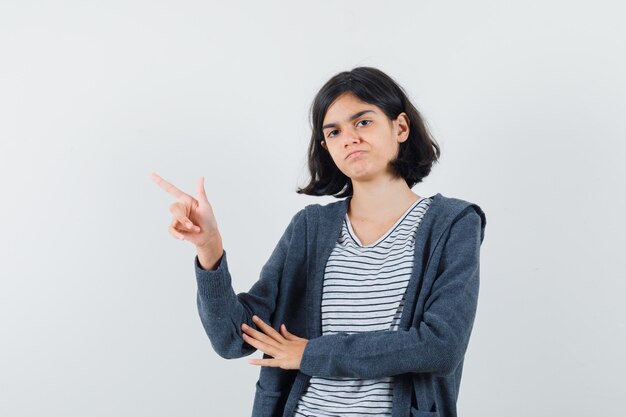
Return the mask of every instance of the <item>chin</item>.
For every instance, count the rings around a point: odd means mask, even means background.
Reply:
[[[369,171],[363,171],[358,173],[353,173],[350,175],[346,175],[354,182],[367,182],[372,181],[384,174],[380,173],[377,174],[377,173]]]

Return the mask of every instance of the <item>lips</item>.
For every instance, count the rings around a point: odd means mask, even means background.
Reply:
[[[350,158],[352,156],[357,156],[365,151],[359,150],[355,150],[357,151],[353,151],[347,155],[346,159]]]

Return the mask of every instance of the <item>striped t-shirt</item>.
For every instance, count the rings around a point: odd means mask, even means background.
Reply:
[[[415,234],[423,216],[431,203],[431,198],[423,197],[410,206],[388,231],[371,244],[362,245],[352,228],[349,218],[346,214],[340,235],[326,264],[323,284],[322,307],[322,335],[341,333],[351,333],[392,330],[397,330],[403,307],[406,288],[412,272]],[[312,376],[296,407],[296,416],[359,416],[364,415],[391,416],[394,376],[371,379],[364,379],[344,377],[336,378],[325,378]]]

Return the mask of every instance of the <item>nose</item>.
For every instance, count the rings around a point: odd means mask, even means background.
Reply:
[[[342,141],[344,145],[344,146],[348,144],[354,143],[360,141],[360,137],[358,132],[354,127],[350,127],[350,128],[345,129],[344,133],[342,136]]]

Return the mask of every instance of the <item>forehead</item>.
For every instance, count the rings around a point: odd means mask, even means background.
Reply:
[[[363,101],[351,93],[344,93],[335,99],[331,104],[327,110],[322,124],[331,123],[336,123],[344,121],[358,111],[366,110],[370,110],[378,113],[379,111],[377,106]]]

